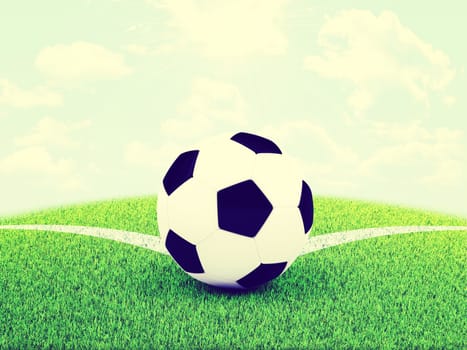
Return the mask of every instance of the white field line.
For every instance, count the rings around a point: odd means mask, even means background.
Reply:
[[[59,225],[0,225],[0,230],[23,230],[46,231],[59,232],[84,235],[112,240],[133,245],[161,253],[168,254],[168,253],[158,236],[105,228],[81,226]],[[331,233],[317,236],[311,237],[302,252],[302,255],[330,247],[352,242],[376,237],[420,232],[445,231],[467,231],[467,226],[395,226],[391,227],[370,228]]]
[[[311,237],[304,248],[302,255],[330,247],[352,242],[376,237],[393,235],[398,234],[403,234],[423,232],[444,231],[467,231],[467,226],[391,226],[393,227],[369,228],[332,233]]]
[[[165,248],[161,243],[159,237],[140,233],[106,228],[82,226],[60,225],[0,225],[0,230],[22,230],[47,231],[67,233],[83,235],[107,239],[129,244],[162,253],[168,254]]]

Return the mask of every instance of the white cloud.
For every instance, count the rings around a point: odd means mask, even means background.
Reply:
[[[237,87],[231,84],[206,78],[198,78],[193,81],[192,92],[188,99],[181,104],[179,110],[182,115],[193,115],[201,117],[205,117],[211,119],[217,119],[232,123],[244,124],[246,120],[245,113],[245,102]]]
[[[15,138],[13,143],[20,148],[0,159],[0,174],[12,177],[20,177],[27,180],[30,184],[39,184],[51,190],[56,189],[68,191],[83,190],[84,184],[80,175],[80,171],[74,159],[68,156],[62,157],[55,154],[52,150],[60,153],[65,149],[72,147],[77,147],[81,144],[75,140],[71,134],[76,131],[89,127],[90,121],[86,120],[75,122],[64,122],[47,117],[38,121],[30,133]]]
[[[149,51],[149,49],[148,47],[144,45],[134,44],[131,44],[123,46],[123,49],[132,54],[138,55],[141,56],[148,55]]]
[[[356,160],[357,156],[351,149],[336,142],[326,129],[314,122],[306,120],[294,120],[276,124],[272,124],[264,127],[262,131],[265,135],[269,135],[273,138],[284,144],[290,144],[293,142],[297,142],[303,144],[312,142],[311,140],[315,141],[321,146],[316,148],[310,147],[306,147],[308,153],[310,154],[310,158],[315,158],[312,153],[323,153],[324,150],[328,151],[336,160]]]
[[[82,188],[82,183],[77,173],[74,161],[67,159],[55,159],[48,151],[45,147],[39,146],[32,146],[16,151],[0,160],[0,173],[13,176],[22,175],[32,176],[33,181],[41,181],[45,179],[57,186],[59,189],[68,190],[77,190]]]
[[[447,106],[451,106],[455,104],[457,100],[455,96],[449,95],[447,95],[443,97],[443,101]]]
[[[467,153],[463,141],[464,133],[460,130],[444,128],[427,129],[418,121],[407,123],[374,123],[371,129],[362,133],[377,140],[378,146],[369,149],[370,153],[366,155],[355,152],[358,148],[358,141],[354,140],[349,143],[339,142],[337,137],[320,125],[308,120],[297,120],[269,125],[257,133],[273,139],[288,154],[299,160],[317,193],[356,195],[361,198],[391,198],[397,200],[391,192],[395,188],[415,193],[426,191],[426,188],[453,189],[461,187],[465,180],[467,168],[465,166]]]
[[[372,123],[370,130],[371,133],[375,135],[379,138],[381,137],[395,141],[399,143],[402,142],[408,142],[416,140],[421,141],[426,141],[430,139],[432,135],[428,130],[421,125],[421,121],[416,120],[408,123],[399,123],[377,122]]]
[[[167,137],[171,136],[176,139],[183,138],[189,138],[197,135],[204,134],[208,133],[212,131],[212,122],[206,118],[194,116],[189,118],[172,118],[164,120],[161,124],[161,130]]]
[[[178,107],[178,117],[169,119],[162,122],[161,127],[162,131],[167,135],[176,137],[181,136],[186,137],[190,136],[211,133],[215,128],[217,132],[226,127],[236,127],[245,125],[247,120],[246,115],[246,104],[240,92],[236,86],[227,83],[206,78],[199,78],[194,80],[191,93]]]
[[[373,97],[371,93],[366,89],[357,89],[348,97],[347,101],[349,106],[355,111],[356,115],[360,116],[363,113],[370,107],[373,102]]]
[[[79,145],[78,141],[73,140],[69,133],[89,127],[92,123],[88,120],[84,120],[76,122],[65,122],[48,117],[46,117],[38,121],[31,133],[16,138],[14,143],[18,146],[28,147],[31,146],[47,146],[70,147],[75,147]]]
[[[360,160],[359,156],[348,146],[338,143],[335,139],[325,128],[315,122],[304,120],[295,120],[274,124],[268,125],[257,133],[268,137],[277,142],[284,152],[291,157],[303,167],[307,179],[311,180],[311,186],[319,193],[339,193],[346,192],[360,186],[351,175],[355,166]]]
[[[347,80],[354,84],[356,90],[347,102],[358,112],[364,110],[375,96],[371,96],[379,90],[392,84],[402,87],[415,98],[428,104],[429,93],[435,91],[442,91],[453,78],[455,73],[450,63],[449,57],[443,52],[434,48],[428,43],[423,40],[407,27],[401,24],[395,13],[388,11],[383,11],[378,17],[366,10],[346,10],[328,19],[319,31],[318,44],[322,50],[322,54],[308,56],[305,60],[305,67],[327,78]],[[361,91],[366,91],[366,96],[361,96]]]
[[[70,172],[72,167],[71,161],[65,160],[54,161],[48,151],[43,147],[36,146],[34,147],[30,147],[19,150],[11,154],[0,160],[0,171],[12,173],[22,171],[31,171],[51,175],[62,175]]]
[[[449,159],[440,159],[436,166],[436,169],[430,174],[426,175],[421,179],[422,183],[428,186],[437,186],[441,185],[448,186],[453,186],[457,187],[459,184],[459,180],[464,179],[465,182],[465,174],[462,165],[463,163],[457,160]]]
[[[375,123],[372,133],[376,136],[387,140],[391,143],[374,151],[372,155],[363,161],[359,167],[359,173],[368,177],[375,176],[386,177],[395,171],[399,171],[412,181],[439,186],[455,186],[460,184],[466,176],[464,167],[466,150],[463,141],[464,131],[445,128],[428,129],[422,126],[419,121],[408,123]]]
[[[136,23],[138,24],[134,24],[127,27],[125,31],[128,32],[145,32],[147,33],[151,28],[151,26],[149,24],[145,23]]]
[[[162,43],[164,44],[159,44],[153,49],[148,52],[153,55],[160,55],[174,53],[172,52],[176,51],[176,46],[175,44],[167,43]]]
[[[8,80],[0,79],[0,105],[23,108],[28,108],[38,106],[48,106],[53,107],[62,105],[63,101],[61,95],[44,86],[38,86],[28,90],[20,88]]]
[[[181,45],[191,44],[204,55],[210,57],[240,57],[257,54],[273,55],[286,53],[287,39],[281,28],[286,0],[242,0],[227,2],[208,0],[203,2],[192,0],[146,0],[159,9],[164,8],[171,14],[169,25],[179,30]]]
[[[171,162],[181,153],[186,150],[182,147],[171,142],[163,144],[162,146],[156,148],[148,145],[140,141],[135,140],[127,144],[124,149],[124,161],[130,165],[137,165],[144,168],[150,169],[153,171],[161,171],[170,165]]]
[[[151,47],[146,45],[136,44],[129,44],[122,47],[122,49],[131,54],[139,56],[154,56],[172,53],[176,49],[174,44],[164,43],[166,44],[159,44],[155,47]]]
[[[407,142],[411,141],[418,142],[426,142],[448,144],[455,145],[460,144],[465,132],[461,130],[442,127],[430,130],[423,126],[421,120],[416,120],[407,123],[385,122],[378,122],[372,123],[371,132],[380,137],[384,137],[397,142]]]
[[[108,79],[120,78],[131,73],[132,69],[127,66],[122,55],[111,51],[101,46],[91,43],[79,41],[68,45],[58,45],[46,47],[39,52],[35,62],[37,68],[45,75],[50,78],[55,80],[66,81]]]
[[[124,162],[129,165],[149,169],[153,175],[162,176],[176,157],[181,153],[187,150],[188,144],[194,146],[205,137],[209,135],[218,134],[227,130],[235,129],[246,124],[245,102],[238,89],[233,85],[227,83],[206,78],[198,78],[193,81],[191,92],[179,105],[177,109],[176,117],[164,120],[160,126],[163,138],[162,142],[158,146],[150,145],[137,139],[124,146],[123,155]]]

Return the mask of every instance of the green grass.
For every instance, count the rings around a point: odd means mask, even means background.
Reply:
[[[438,232],[382,237],[334,247],[299,257],[293,266],[279,278],[249,293],[224,293],[200,283],[181,272],[170,257],[140,248],[97,238],[58,233],[7,230],[0,232],[0,348],[111,348],[224,349],[247,348],[281,349],[360,348],[465,348],[467,323],[466,272],[467,232]],[[156,197],[145,197],[101,202],[55,209],[0,219],[0,224],[26,223],[37,224],[66,224],[109,227],[158,235],[155,214]],[[467,219],[380,204],[332,198],[317,198],[312,235],[357,228],[400,225],[467,225]]]

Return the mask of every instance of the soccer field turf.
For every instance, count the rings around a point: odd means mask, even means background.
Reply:
[[[467,231],[418,233],[375,238],[337,246],[300,256],[290,269],[277,279],[249,293],[225,293],[197,282],[182,272],[169,256],[118,242],[64,233],[5,230],[0,232],[0,347],[25,348],[39,347],[207,349],[260,348],[448,348],[459,349],[467,346],[465,334],[467,316],[465,287],[467,262]],[[315,219],[312,236],[331,232],[373,227],[416,225],[467,225],[467,219],[403,208],[360,201],[318,197],[315,201]],[[156,197],[145,197],[100,202],[54,209],[0,220],[0,224],[62,224],[105,227],[158,235],[155,215]]]

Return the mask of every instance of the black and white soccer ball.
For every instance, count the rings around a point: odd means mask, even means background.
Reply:
[[[303,249],[313,222],[313,202],[311,189],[304,180],[298,166],[287,157],[272,140],[249,133],[241,132],[234,135],[216,137],[178,156],[172,164],[163,178],[157,206],[157,216],[161,241],[174,260],[188,274],[199,281],[218,287],[244,289],[256,287],[277,277],[289,268]]]

